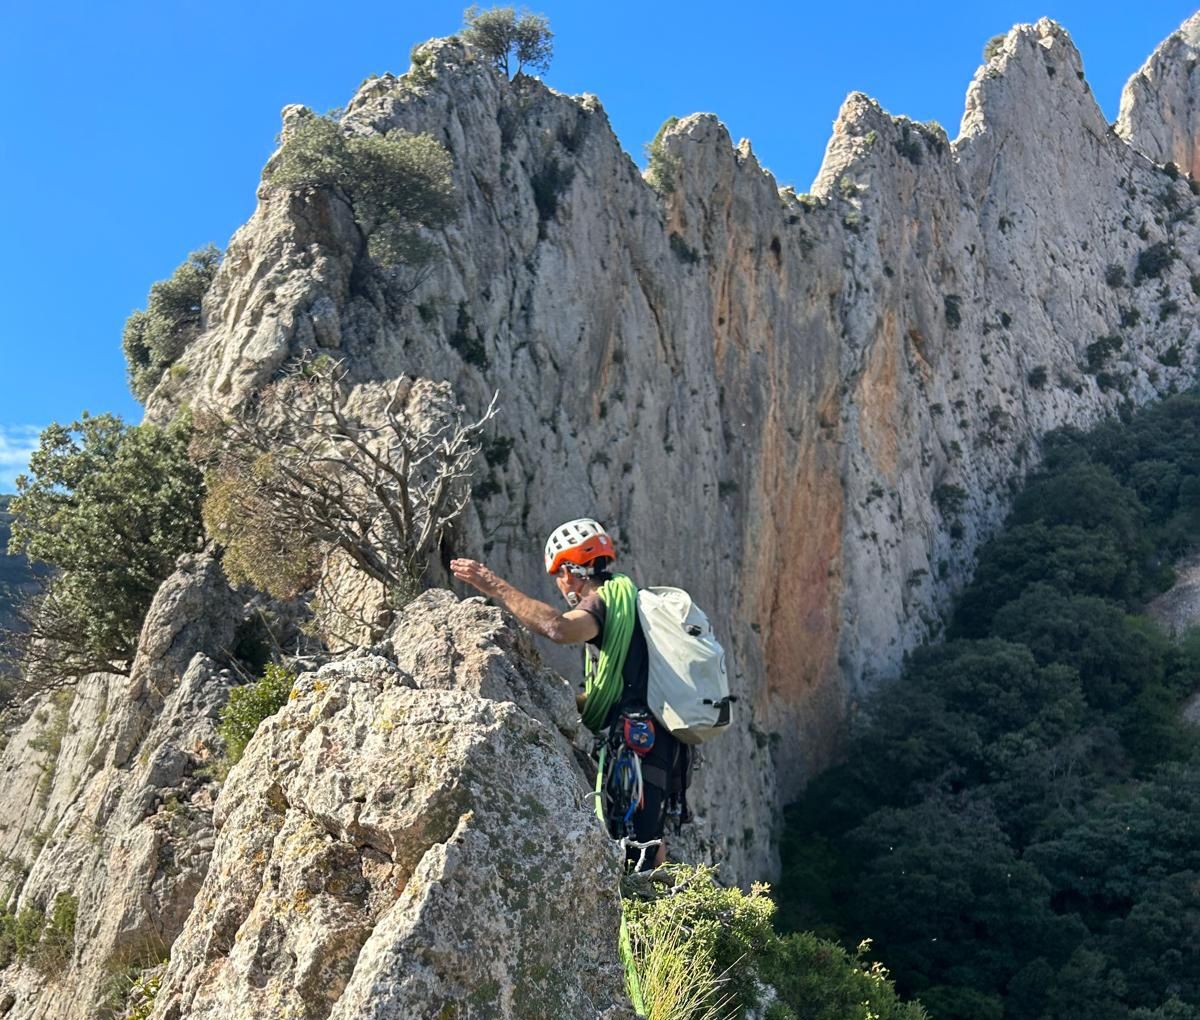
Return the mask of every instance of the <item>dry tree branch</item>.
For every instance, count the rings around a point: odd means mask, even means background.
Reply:
[[[226,547],[226,568],[273,594],[289,597],[303,590],[331,593],[330,557],[339,551],[354,568],[395,596],[410,592],[445,532],[469,505],[471,466],[481,449],[483,429],[497,414],[498,390],[481,417],[467,423],[446,385],[400,378],[372,405],[370,389],[355,392],[341,363],[319,358],[298,362],[238,415],[209,415],[219,422],[203,445],[209,453],[210,495],[204,510],[211,531]]]

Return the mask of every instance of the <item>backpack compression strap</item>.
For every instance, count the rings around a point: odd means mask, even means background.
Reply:
[[[619,699],[623,686],[623,669],[629,648],[637,611],[637,588],[626,575],[616,574],[598,590],[606,608],[606,619],[598,661],[585,652],[585,703],[582,713],[582,722],[593,732],[600,732],[612,706]]]

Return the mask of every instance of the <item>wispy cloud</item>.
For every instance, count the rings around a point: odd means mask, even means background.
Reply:
[[[30,456],[37,447],[41,429],[37,426],[27,425],[0,425],[0,493],[15,492],[15,478],[27,470]]]

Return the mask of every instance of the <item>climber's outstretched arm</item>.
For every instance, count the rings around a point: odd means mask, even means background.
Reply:
[[[587,641],[599,634],[599,622],[585,610],[573,609],[563,614],[550,605],[525,594],[478,561],[463,558],[451,561],[450,568],[455,577],[497,601],[532,631],[559,644],[573,644]]]

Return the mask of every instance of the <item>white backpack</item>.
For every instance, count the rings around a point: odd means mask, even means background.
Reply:
[[[677,739],[687,744],[699,744],[724,730],[731,722],[731,705],[725,655],[704,612],[694,604],[686,590],[670,587],[653,587],[638,590],[637,605],[638,615],[646,641],[649,661],[648,706],[653,714]]]

